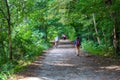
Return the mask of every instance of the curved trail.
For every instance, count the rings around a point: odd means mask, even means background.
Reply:
[[[49,50],[42,56],[37,60],[35,61],[22,72],[18,74],[19,78],[18,80],[120,80],[120,63],[118,62],[113,61],[109,58],[102,57],[98,56],[87,56],[89,55],[85,52],[81,51],[82,55],[80,56],[76,56],[75,53],[74,45],[68,40],[64,41],[61,41],[60,46],[59,44],[58,48],[53,49]]]

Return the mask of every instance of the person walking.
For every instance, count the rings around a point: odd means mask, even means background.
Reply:
[[[54,48],[57,48],[58,46],[59,40],[59,36],[57,36],[56,35],[55,40]]]
[[[79,37],[77,37],[74,43],[75,45],[75,51],[77,56],[81,55],[80,54],[80,48],[81,42]]]
[[[63,40],[66,40],[66,35],[64,33],[62,36]]]

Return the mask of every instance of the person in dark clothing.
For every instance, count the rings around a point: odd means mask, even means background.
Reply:
[[[62,36],[63,40],[67,39],[66,38],[66,35],[64,33]]]
[[[77,37],[74,43],[75,45],[75,49],[77,57],[78,56],[80,55],[80,48],[81,42],[79,37]]]

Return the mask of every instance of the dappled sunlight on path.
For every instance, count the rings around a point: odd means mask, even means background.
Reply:
[[[74,45],[68,40],[62,41],[64,40],[61,40],[59,45],[58,48],[54,48],[48,51],[42,56],[28,67],[29,68],[25,68],[27,69],[18,75],[20,75],[24,77],[17,79],[20,80],[119,80],[120,78],[120,63],[118,62],[113,61],[109,58],[108,58],[97,56],[89,55],[89,57],[87,52],[81,51],[82,56],[76,56],[75,53]]]
[[[42,78],[38,77],[26,77],[28,78],[20,79],[18,80],[54,80],[46,77],[40,77]]]

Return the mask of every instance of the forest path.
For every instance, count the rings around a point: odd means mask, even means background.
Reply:
[[[18,74],[18,79],[16,80],[120,80],[120,63],[112,60],[109,58],[98,56],[89,55],[86,52],[82,51],[81,52],[82,55],[80,56],[76,56],[75,53],[74,45],[68,40],[63,41],[62,39],[61,42],[58,47],[59,48],[54,48],[49,50],[42,56],[35,61],[22,72]]]

